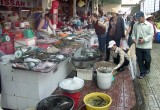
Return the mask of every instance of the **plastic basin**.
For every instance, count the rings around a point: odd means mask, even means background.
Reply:
[[[112,100],[110,96],[106,94],[98,92],[94,92],[96,93],[91,93],[85,96],[83,102],[84,100],[85,106],[86,104],[86,109],[89,110],[109,110],[110,106],[112,102]],[[88,101],[90,98],[94,98],[98,96],[99,96],[103,98],[105,100],[109,102],[105,105],[101,107],[99,107],[93,106],[88,103]]]

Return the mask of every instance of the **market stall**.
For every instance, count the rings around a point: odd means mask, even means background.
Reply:
[[[23,70],[15,69],[12,68],[12,64],[0,64],[1,68],[2,87],[2,107],[5,108],[16,109],[23,110],[30,107],[35,106],[36,106],[37,103],[44,98],[52,94],[54,90],[58,87],[58,83],[68,76],[67,75],[71,72],[72,68],[68,58],[62,62],[58,64],[58,69],[56,72],[52,71],[51,71],[47,73],[35,72]]]
[[[36,46],[28,46],[21,41],[20,43],[20,40],[16,40],[15,44],[16,48],[20,46],[20,49],[17,49],[14,55],[7,55],[2,57],[2,62],[0,63],[2,83],[2,108],[18,109],[22,110],[36,105],[39,101],[48,96],[51,95],[58,86],[58,83],[67,77],[70,72],[74,69],[72,60],[75,58],[81,57],[82,53],[84,56],[83,49],[84,48],[88,48],[95,43],[96,43],[93,39],[97,38],[96,37],[93,31],[84,30],[84,31],[79,32],[75,32],[73,36],[73,34],[69,34],[65,37],[56,36],[49,38],[51,39],[36,40],[37,44],[38,42],[38,47]],[[43,45],[45,45],[44,47],[43,49]],[[43,66],[45,65],[46,67]]]

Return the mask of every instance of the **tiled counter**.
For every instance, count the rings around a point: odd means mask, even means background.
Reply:
[[[64,79],[65,79],[72,69],[71,63],[69,62],[69,58],[58,64],[58,69],[54,74],[52,70],[48,73],[33,72],[29,71],[14,69],[12,69],[11,64],[0,64],[1,75],[2,89],[2,107],[4,108],[23,110],[30,107],[35,107],[38,102],[42,99],[52,94],[54,90],[58,87],[58,83]]]

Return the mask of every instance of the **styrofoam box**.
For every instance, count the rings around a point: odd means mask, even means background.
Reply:
[[[92,80],[93,74],[93,70],[91,69],[76,69],[77,71],[77,77],[85,80]]]
[[[32,38],[26,39],[22,39],[14,40],[14,46],[15,48],[19,47],[23,47],[26,48],[28,46],[35,46],[36,44],[36,37]]]

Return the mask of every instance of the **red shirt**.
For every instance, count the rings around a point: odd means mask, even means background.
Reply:
[[[53,19],[52,17],[51,22],[53,24],[58,24],[58,11],[59,1],[55,0],[56,1],[52,1],[52,8],[50,9],[50,13],[54,14],[53,15]]]

